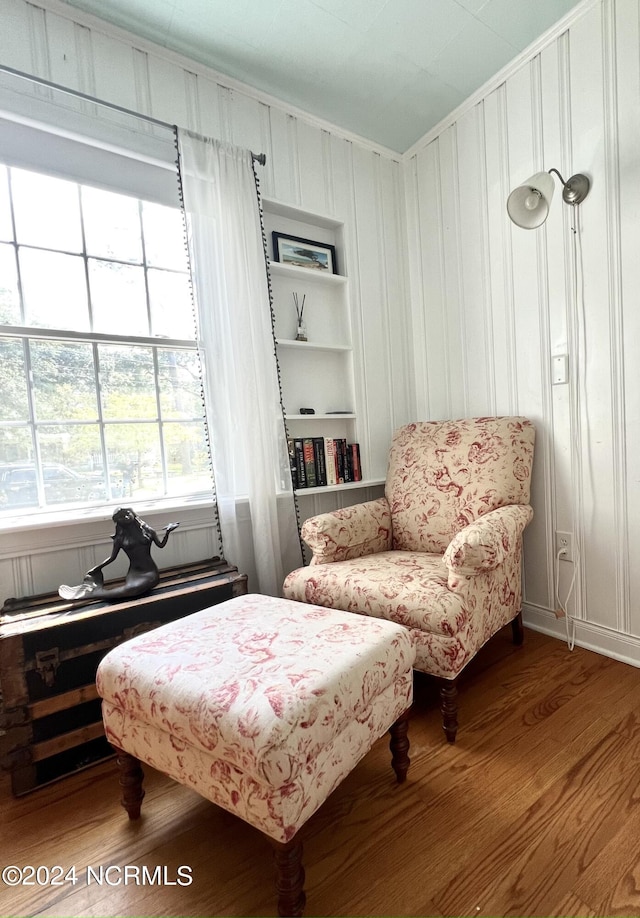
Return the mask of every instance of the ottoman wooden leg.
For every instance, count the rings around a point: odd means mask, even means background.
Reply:
[[[410,709],[407,709],[390,728],[390,748],[392,755],[392,766],[395,772],[398,784],[405,781],[410,762],[408,754],[410,746],[408,735],[409,717]]]
[[[121,803],[131,820],[139,819],[141,806],[145,793],[142,787],[144,775],[140,762],[136,758],[116,747],[113,747],[116,753],[116,762],[119,772],[119,783],[122,790]]]
[[[276,884],[278,911],[278,916],[302,916],[306,901],[304,890],[305,873],[302,864],[302,844],[297,837],[286,843],[281,843],[269,838],[274,851],[274,857],[276,868]]]

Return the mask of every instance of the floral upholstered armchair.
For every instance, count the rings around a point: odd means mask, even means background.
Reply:
[[[415,669],[439,678],[444,731],[449,742],[454,742],[457,730],[457,680],[464,667],[496,632],[511,621],[514,643],[522,644],[521,587],[522,533],[534,514],[529,502],[535,431],[531,422],[524,417],[489,417],[450,421],[412,423],[396,430],[391,445],[384,497],[306,520],[301,535],[314,554],[309,566],[290,572],[283,585],[283,595],[290,599],[392,620],[410,629],[417,652]]]

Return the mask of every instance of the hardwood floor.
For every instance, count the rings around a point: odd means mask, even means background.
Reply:
[[[561,642],[527,630],[523,648],[513,648],[507,628],[477,657],[460,684],[460,729],[455,747],[443,741],[435,689],[425,677],[416,679],[416,697],[409,730],[412,762],[405,785],[395,785],[386,738],[382,739],[302,829],[308,915],[377,916],[585,916],[640,915],[640,670],[578,648],[571,652]],[[256,830],[147,768],[141,821],[130,824],[120,806],[115,766],[106,762],[17,800],[4,788],[0,803],[0,859],[3,864],[76,867],[78,883],[46,888],[0,886],[0,914],[20,916],[167,916],[272,915],[276,904],[269,844]],[[175,881],[180,864],[192,868],[190,886],[87,883],[87,869],[110,866],[166,867],[166,879]]]

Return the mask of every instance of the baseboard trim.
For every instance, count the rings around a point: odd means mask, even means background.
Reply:
[[[575,644],[579,646],[631,665],[640,668],[640,638],[630,635],[619,633],[605,627],[575,619]],[[558,619],[550,609],[526,603],[523,606],[523,621],[525,626],[557,638],[566,642],[566,625],[564,619]]]

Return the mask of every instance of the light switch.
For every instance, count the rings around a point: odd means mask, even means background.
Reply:
[[[564,384],[568,383],[568,355],[566,354],[553,356],[552,361],[552,381],[553,385]]]

